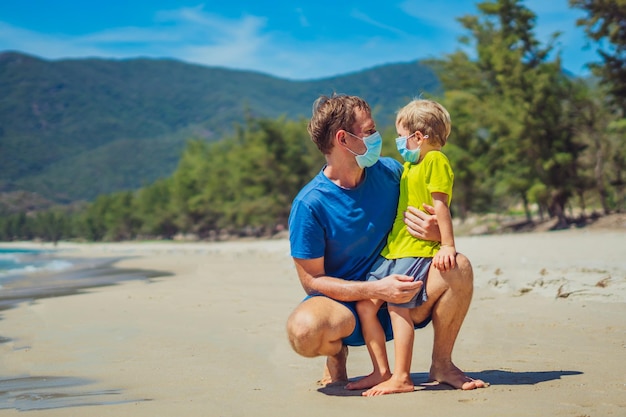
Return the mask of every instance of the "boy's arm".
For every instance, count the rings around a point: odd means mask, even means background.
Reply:
[[[455,244],[452,221],[450,211],[448,205],[448,195],[444,193],[436,192],[432,194],[435,212],[441,235],[441,248],[433,259],[433,263],[436,268],[442,271],[446,271],[452,269],[456,266],[456,251]]]

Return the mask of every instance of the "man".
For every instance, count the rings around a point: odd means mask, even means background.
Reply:
[[[328,356],[322,385],[347,381],[346,365],[348,345],[358,346],[364,343],[355,307],[356,300],[379,299],[395,303],[407,302],[421,289],[422,283],[413,281],[412,277],[394,274],[378,281],[363,281],[385,244],[396,213],[402,164],[390,158],[379,158],[382,141],[372,118],[370,107],[364,100],[354,96],[335,95],[320,98],[315,102],[308,128],[311,138],[325,156],[327,163],[319,174],[303,188],[294,201],[289,221],[291,252],[300,281],[308,296],[291,314],[287,323],[287,332],[291,345],[298,354],[307,357]],[[467,390],[485,386],[484,382],[470,378],[453,364],[451,356],[456,339],[470,304],[473,290],[473,271],[467,258],[459,253],[456,259],[457,267],[445,273],[431,267],[425,284],[428,301],[410,311],[416,329],[433,322],[434,334],[430,380]],[[429,240],[440,240],[438,228],[432,216],[415,209],[406,214],[406,223],[413,236]],[[392,338],[387,310],[381,309],[380,317],[388,338]]]

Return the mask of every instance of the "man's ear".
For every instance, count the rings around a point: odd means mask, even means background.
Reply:
[[[346,142],[345,135],[345,131],[341,129],[336,132],[335,138],[338,143],[345,144]]]

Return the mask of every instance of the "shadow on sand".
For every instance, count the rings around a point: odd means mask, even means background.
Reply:
[[[488,382],[491,386],[504,385],[533,385],[544,382],[558,380],[565,376],[583,375],[583,372],[577,371],[537,371],[519,372],[499,370],[485,370],[480,372],[467,373],[470,377]],[[454,390],[450,385],[428,382],[428,373],[412,373],[411,377],[415,385],[415,391]],[[327,395],[334,396],[360,396],[365,390],[348,390],[344,388],[345,383],[338,383],[319,388],[318,391]],[[360,377],[349,379],[352,381],[360,379]]]

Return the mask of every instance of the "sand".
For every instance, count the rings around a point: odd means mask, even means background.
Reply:
[[[584,230],[457,238],[458,249],[470,257],[476,274],[474,298],[455,350],[454,361],[468,373],[491,383],[489,388],[467,392],[425,385],[432,342],[432,327],[416,332],[412,376],[416,385],[416,392],[365,399],[340,387],[322,388],[315,384],[321,376],[324,358],[300,358],[288,345],[284,327],[287,316],[304,295],[290,259],[287,240],[211,243],[175,243],[59,244],[65,257],[120,257],[119,268],[139,268],[172,272],[171,276],[123,282],[113,286],[91,289],[82,294],[40,299],[0,312],[0,336],[7,340],[0,344],[0,416],[22,415],[65,416],[349,416],[423,415],[428,416],[626,416],[626,234],[622,231],[594,231]],[[347,368],[351,379],[370,373],[370,362],[365,348],[351,348]],[[22,246],[41,248],[49,246],[28,243]]]

